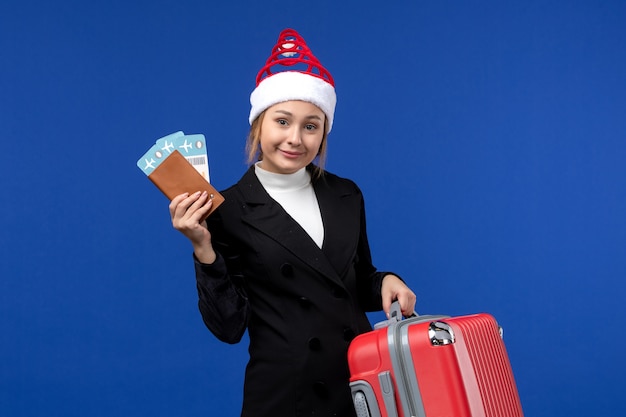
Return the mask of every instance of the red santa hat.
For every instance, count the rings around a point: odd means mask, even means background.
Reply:
[[[336,96],[333,77],[312,53],[301,36],[294,29],[286,29],[281,32],[269,58],[257,76],[255,89],[250,95],[251,109],[249,119],[250,124],[265,110],[275,104],[286,101],[297,100],[309,102],[319,107],[325,114],[328,120],[327,132],[331,131],[336,103]]]

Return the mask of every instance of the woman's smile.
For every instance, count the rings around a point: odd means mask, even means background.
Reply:
[[[297,158],[303,155],[305,153],[301,152],[293,151],[283,150],[279,148],[278,150],[286,157],[289,158]]]

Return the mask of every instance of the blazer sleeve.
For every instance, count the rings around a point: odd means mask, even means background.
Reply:
[[[373,264],[367,235],[365,206],[363,198],[361,194],[360,221],[360,230],[356,256],[355,265],[357,280],[357,289],[359,302],[365,311],[380,311],[382,308],[382,303],[381,288],[384,277],[393,272],[378,271]]]
[[[357,249],[355,263],[355,267],[357,279],[357,287],[359,303],[365,311],[377,311],[382,309],[382,301],[380,289],[381,289],[384,273],[377,271],[372,262],[372,257],[367,236],[367,230],[365,218],[365,202],[361,193],[360,224],[359,239]]]
[[[212,236],[212,242],[217,255],[216,261],[212,264],[202,264],[194,257],[197,289],[199,298],[198,305],[203,321],[208,329],[221,341],[232,344],[240,341],[247,327],[250,308],[241,277],[237,273],[238,269],[237,264],[238,257],[230,248],[228,244],[219,238],[225,234],[221,233],[221,223],[219,217],[219,209],[210,216],[209,226]]]

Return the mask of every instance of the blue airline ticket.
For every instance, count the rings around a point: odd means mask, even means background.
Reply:
[[[185,135],[181,130],[158,139],[154,145],[137,161],[137,165],[146,175],[150,175],[174,150],[178,150],[206,180],[210,182],[207,150],[205,137],[201,134]]]

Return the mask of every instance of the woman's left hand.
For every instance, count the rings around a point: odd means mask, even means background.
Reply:
[[[416,296],[410,288],[398,277],[389,273],[383,278],[381,290],[382,300],[382,304],[385,314],[389,317],[390,308],[393,301],[397,300],[400,304],[402,315],[406,317],[413,315],[416,301]]]

